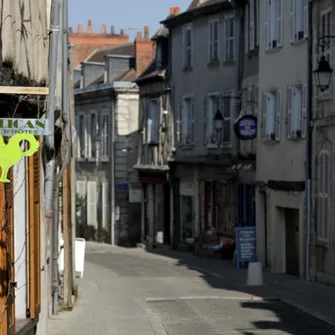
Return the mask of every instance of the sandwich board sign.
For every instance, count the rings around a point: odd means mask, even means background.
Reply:
[[[5,118],[0,118],[0,165],[1,171],[0,178],[0,182],[11,183],[7,175],[10,168],[20,161],[22,157],[32,156],[37,152],[40,146],[39,142],[34,136],[44,136],[48,134],[49,130],[48,119],[27,119]],[[21,149],[21,142],[26,140],[29,144],[29,148],[23,151]],[[10,137],[6,144],[3,137]]]
[[[240,263],[247,262],[252,262],[256,261],[256,227],[239,227],[235,229],[236,251],[236,264],[238,269],[240,267]]]

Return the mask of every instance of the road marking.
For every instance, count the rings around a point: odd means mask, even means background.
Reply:
[[[277,299],[272,297],[268,297],[262,298],[264,297],[251,296],[247,295],[249,296],[191,296],[169,297],[163,297],[145,298],[145,301],[149,303],[152,302],[164,302],[182,300],[227,300],[248,301],[264,301],[279,300]]]

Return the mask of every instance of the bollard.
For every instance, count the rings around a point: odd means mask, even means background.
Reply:
[[[250,286],[259,286],[263,285],[263,279],[262,266],[260,262],[250,262],[248,265],[247,285]]]

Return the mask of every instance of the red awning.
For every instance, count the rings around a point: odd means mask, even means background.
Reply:
[[[166,184],[168,182],[166,178],[152,177],[140,177],[139,179],[142,183],[147,184]]]

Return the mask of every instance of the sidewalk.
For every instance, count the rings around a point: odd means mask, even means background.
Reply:
[[[200,258],[189,253],[174,251],[167,249],[156,249],[146,250],[141,248],[129,249],[107,246],[110,252],[121,253],[138,257],[149,258],[194,269],[213,279],[207,279],[213,287],[224,284],[224,286],[232,290],[247,293],[265,299],[278,299],[287,303],[309,314],[335,326],[335,308],[329,308],[334,304],[335,296],[335,288],[317,283],[307,282],[286,274],[275,274],[267,272],[263,273],[264,285],[259,287],[251,287],[246,285],[247,273],[247,269],[238,269],[233,266],[232,262],[205,258]]]

